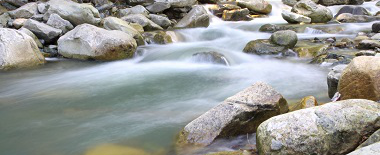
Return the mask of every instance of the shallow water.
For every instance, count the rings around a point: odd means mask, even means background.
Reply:
[[[304,96],[313,95],[321,102],[328,102],[326,77],[328,69],[314,65],[307,64],[304,60],[294,58],[284,59],[277,59],[261,57],[246,54],[241,51],[247,42],[256,39],[268,39],[271,34],[256,32],[260,26],[267,23],[286,23],[282,19],[277,8],[283,8],[282,3],[270,1],[274,6],[274,11],[268,18],[258,19],[248,22],[223,22],[215,19],[209,28],[202,28],[179,30],[175,32],[179,39],[176,43],[165,45],[150,45],[138,48],[142,55],[130,60],[103,63],[56,59],[50,59],[46,65],[36,69],[25,71],[0,72],[0,154],[15,155],[21,154],[38,155],[51,155],[84,154],[87,150],[99,145],[110,144],[132,147],[144,150],[150,153],[167,154],[173,154],[173,145],[176,134],[189,122],[228,97],[259,81],[267,82],[282,94],[291,104]],[[196,62],[192,61],[191,57],[195,52],[216,51],[225,55],[231,66],[225,66]],[[364,29],[369,29],[370,24],[359,24],[357,29],[344,32],[340,34],[316,34],[308,32],[298,34],[300,38],[307,38],[337,36],[351,36],[358,31]],[[218,150],[231,150],[223,144],[215,146]],[[128,149],[112,146],[107,148]],[[354,24],[345,24],[349,26]]]

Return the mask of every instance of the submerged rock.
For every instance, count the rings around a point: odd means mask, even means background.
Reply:
[[[326,5],[324,6],[339,5],[360,5],[364,3],[364,0],[319,0],[319,4]]]
[[[271,42],[278,45],[287,47],[288,48],[293,48],[296,44],[298,40],[298,38],[296,32],[289,30],[285,30],[281,31],[278,31],[273,33],[270,38]]]
[[[338,65],[332,68],[328,74],[327,77],[328,92],[329,98],[333,98],[333,97],[337,91],[338,87],[338,85],[341,75],[343,71],[347,66],[342,64],[343,65]]]
[[[47,21],[49,18],[51,14],[57,14],[64,19],[69,21],[75,26],[85,23],[96,25],[101,21],[100,19],[100,15],[97,9],[92,6],[92,5],[84,3],[82,4],[76,3],[69,0],[50,0],[50,1],[46,3],[49,5],[49,9],[47,11],[44,16],[44,20]]]
[[[310,18],[312,23],[326,23],[330,21],[333,17],[332,13],[327,7],[320,5],[319,5],[314,2],[310,0],[302,0],[304,1],[300,1],[295,4],[292,9],[292,12],[309,17]]]
[[[354,99],[328,103],[320,106],[304,109],[273,117],[260,124],[257,131],[257,147],[261,155],[272,154],[331,154],[341,155],[346,154],[355,149],[360,143],[365,136],[368,136],[379,128],[380,128],[380,104],[372,101],[359,99]]]
[[[217,52],[199,52],[201,53],[196,53],[192,55],[192,60],[196,62],[207,63],[219,64],[229,66],[229,63],[227,59],[224,55]]]
[[[58,40],[58,52],[63,56],[68,58],[72,58],[86,60],[102,60],[106,61],[124,59],[133,57],[136,49],[136,41],[128,34],[124,32],[115,30],[106,30],[92,25],[86,24],[82,24],[67,33]]]
[[[226,138],[248,133],[254,133],[260,123],[271,117],[284,113],[288,111],[288,106],[286,101],[281,94],[276,91],[270,86],[261,82],[259,82],[229,98],[191,122],[181,131],[177,144],[181,146],[187,144],[208,145],[218,138]]]
[[[14,68],[25,68],[37,66],[45,63],[44,57],[39,50],[36,44],[32,38],[23,32],[12,29],[4,28],[0,28],[0,66],[0,70],[6,70]]]
[[[380,58],[371,56],[361,56],[353,59],[353,60],[347,67],[343,72],[339,81],[338,91],[341,95],[341,99],[354,99],[356,98],[373,100],[374,101],[379,101],[380,99]]]
[[[210,23],[210,18],[207,12],[204,8],[203,6],[194,6],[192,10],[175,25],[176,28],[187,28],[204,27],[208,27]]]

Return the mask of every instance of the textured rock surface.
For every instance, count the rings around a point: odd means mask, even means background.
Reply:
[[[282,31],[278,31],[273,33],[270,38],[271,42],[278,45],[287,47],[288,48],[293,48],[296,44],[298,40],[297,33],[291,30],[284,30]]]
[[[12,11],[9,11],[9,15],[13,18],[30,18],[38,13],[37,4],[37,3],[33,2],[35,3],[28,3],[17,9]]]
[[[62,30],[58,29],[55,28],[43,23],[36,21],[32,19],[28,19],[24,24],[24,26],[23,27],[33,32],[39,39],[43,39],[44,41],[48,43],[53,42],[57,39],[62,32]]]
[[[289,23],[295,24],[298,23],[309,23],[311,22],[311,18],[298,14],[284,10],[281,15],[282,15],[283,19],[287,21]]]
[[[379,128],[380,128],[380,104],[372,101],[359,99],[353,99],[329,103],[319,106],[300,110],[273,117],[264,122],[258,127],[257,134],[257,146],[260,154],[263,155],[269,154],[273,155],[286,154],[327,154],[336,155],[345,154],[354,150],[365,136],[368,136]]]
[[[248,133],[254,133],[260,123],[269,118],[286,112],[288,111],[288,106],[286,100],[280,94],[267,84],[259,82],[246,89],[228,98],[220,104],[186,125],[180,135],[178,142],[179,145],[188,144],[209,145],[217,138],[226,138]]]
[[[343,72],[339,81],[338,90],[341,95],[341,99],[352,99],[356,98],[367,99],[375,101],[380,101],[380,58],[378,57],[365,56],[361,56],[353,59]]]
[[[126,16],[121,19],[127,21],[127,22],[136,23],[140,25],[144,28],[145,31],[159,30],[163,30],[164,29],[152,21],[150,20],[145,16],[141,14],[132,14],[127,16]]]
[[[121,19],[114,17],[108,17],[104,19],[103,24],[104,28],[108,30],[117,30],[122,31],[130,35],[137,41],[138,45],[143,45],[144,43],[143,38],[139,31],[138,31],[130,25],[129,24],[129,23]]]
[[[366,147],[360,148],[360,149],[355,151],[348,154],[346,155],[379,155],[380,153],[380,142],[377,142],[377,143],[370,145]]]
[[[57,14],[51,14],[46,24],[55,28],[62,30],[63,33],[65,33],[73,29],[74,27],[70,22],[62,18]]]
[[[86,60],[102,60],[106,61],[124,59],[133,57],[136,49],[136,41],[128,34],[124,32],[115,30],[106,30],[92,25],[86,24],[82,24],[67,33],[58,40],[58,52],[65,57]]]
[[[0,69],[5,70],[15,68],[24,68],[37,66],[45,63],[44,57],[42,55],[33,39],[29,36],[23,32],[11,29],[5,28],[0,28]]]
[[[310,18],[312,23],[325,23],[329,21],[333,18],[332,12],[326,7],[321,5],[319,5],[314,2],[310,0],[304,0],[299,2],[298,2],[293,6],[292,11],[292,12],[309,17]]]
[[[251,53],[259,55],[279,55],[283,50],[284,52],[285,48],[284,46],[274,45],[276,44],[271,44],[268,40],[258,39],[259,40],[254,40],[247,43],[247,44],[243,50],[243,52],[247,53]]]
[[[268,14],[272,11],[272,5],[267,2],[268,1],[262,0],[237,0],[237,5],[243,8],[245,8],[249,9],[249,10],[257,13]]]
[[[337,92],[339,80],[343,71],[347,66],[342,64],[343,65],[338,65],[332,68],[328,74],[327,76],[328,92],[329,97],[332,98],[335,94]]]
[[[370,145],[375,143],[380,142],[380,129],[375,132],[376,133],[371,134],[371,136],[364,142],[358,147],[357,146],[356,150]]]
[[[208,27],[210,23],[210,18],[207,12],[204,8],[203,6],[194,6],[192,10],[183,18],[175,25],[175,27],[180,28],[186,28],[203,27]]]
[[[224,55],[217,52],[200,52],[192,55],[192,60],[196,62],[204,63],[208,63],[219,64],[228,66],[229,64],[228,60],[227,59]]]

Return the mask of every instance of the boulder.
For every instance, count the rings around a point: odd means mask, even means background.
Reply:
[[[39,13],[44,14],[46,13],[49,7],[46,3],[38,3],[37,8]]]
[[[166,44],[171,43],[173,42],[171,36],[166,33],[167,32],[161,31],[156,31],[154,32],[147,32],[143,33],[143,37],[148,44],[154,44],[152,43],[159,44]]]
[[[218,138],[227,138],[249,133],[254,133],[260,123],[271,117],[288,112],[288,106],[286,101],[280,93],[279,93],[270,86],[262,82],[258,82],[253,85],[238,93],[228,98],[218,105],[186,125],[181,132],[177,143],[181,146],[185,144],[208,145]]]
[[[73,29],[74,27],[70,22],[62,18],[57,14],[51,14],[46,24],[55,28],[58,29],[62,30],[63,33],[65,33]]]
[[[333,17],[332,13],[327,7],[320,5],[319,5],[314,2],[310,0],[304,0],[296,3],[293,7],[291,11],[298,14],[306,16],[310,18],[312,23],[326,23],[330,21]]]
[[[298,2],[302,0],[282,0],[283,4],[285,4],[289,6],[293,6]],[[313,2],[318,3],[319,0],[312,0]]]
[[[5,2],[17,7],[23,6],[24,5],[28,3],[28,0],[3,0],[3,2]]]
[[[338,87],[338,91],[341,95],[341,99],[357,99],[355,98],[363,99],[367,99],[375,101],[380,101],[380,58],[371,56],[361,56],[353,59],[349,65],[344,70],[339,81]]]
[[[250,53],[260,55],[280,55],[286,49],[284,46],[280,46],[278,45],[272,44],[267,40],[261,39],[257,39],[259,40],[254,40],[247,43],[247,44],[243,50],[243,52],[248,53]]]
[[[342,155],[348,153],[356,148],[364,137],[368,136],[379,128],[380,128],[380,104],[372,101],[360,99],[354,99],[350,100],[327,103],[320,106],[304,109],[273,117],[260,124],[257,131],[257,147],[260,155],[273,154],[321,154]]]
[[[361,148],[346,155],[379,155],[380,153],[380,142],[377,142],[377,143],[370,145],[366,147]]]
[[[344,13],[340,14],[340,15],[336,17],[336,20],[342,23],[358,23],[369,22],[377,20],[380,20],[380,17],[364,15],[355,15],[348,13]]]
[[[372,136],[368,137],[368,139],[358,146],[356,149],[357,150],[364,147],[368,146],[375,143],[380,142],[380,129],[377,130],[377,131],[370,135]]]
[[[170,8],[171,7],[170,3],[164,2],[157,2],[153,3],[153,4],[146,7],[147,10],[149,10],[149,12],[154,13],[160,13]]]
[[[43,46],[41,42],[34,33],[29,30],[25,28],[21,28],[17,30],[23,32],[29,36],[34,40],[38,47],[39,48],[43,48]]]
[[[227,58],[224,55],[217,52],[215,52],[211,51],[213,52],[200,52],[193,54],[191,60],[197,62],[204,63],[219,64],[229,66],[229,62]]]
[[[155,2],[163,2],[168,3],[172,6],[171,7],[177,8],[190,7],[196,4],[197,2],[197,0],[155,0]]]
[[[208,27],[210,23],[210,18],[207,12],[204,8],[203,6],[194,6],[192,10],[183,18],[174,26],[177,28],[186,28],[203,27]]]
[[[23,27],[29,30],[35,34],[39,39],[43,39],[46,43],[50,43],[55,41],[60,35],[62,32],[62,30],[55,28],[43,23],[36,21],[32,19],[28,19],[24,24],[24,26]]]
[[[121,19],[125,21],[133,23],[137,23],[143,27],[145,31],[162,30],[163,30],[163,28],[147,18],[147,17],[141,14],[133,14],[126,16],[122,18]]]
[[[136,30],[136,29],[129,25],[129,23],[121,19],[114,17],[108,17],[104,19],[103,24],[104,28],[108,30],[117,30],[122,31],[128,34],[133,37],[136,41],[138,45],[144,45],[144,41],[142,36],[139,31]]]
[[[325,6],[338,5],[360,5],[364,3],[364,0],[319,0],[319,4],[321,4]]]
[[[330,45],[328,44],[316,44],[316,45],[298,46],[293,49],[296,53],[297,53],[298,57],[303,58],[313,58],[317,57],[321,55],[327,54],[327,50],[329,49]]]
[[[311,22],[311,18],[298,14],[288,11],[284,10],[281,15],[282,15],[283,19],[287,21],[287,22],[292,24],[303,23],[309,23]]]
[[[9,15],[13,18],[15,19],[18,18],[30,18],[35,15],[38,14],[37,3],[35,2],[31,2],[33,3],[28,3],[15,10],[11,11],[9,11]]]
[[[7,13],[2,13],[4,14],[0,15],[0,28],[5,27],[7,27],[8,23],[11,19],[11,16],[10,18],[9,13],[5,12]]]
[[[163,15],[150,14],[149,16],[151,20],[152,21],[158,25],[165,29],[172,25],[172,23],[169,19],[169,18]]]
[[[50,0],[50,1],[46,3],[49,5],[49,9],[47,11],[44,16],[44,20],[47,21],[49,18],[51,14],[57,14],[64,19],[70,21],[70,23],[74,25],[75,26],[85,23],[96,25],[101,21],[100,19],[100,15],[97,9],[92,6],[92,5],[84,3],[82,4],[76,3],[69,0]]]
[[[372,32],[377,33],[379,33],[380,31],[380,22],[375,22],[377,23],[373,23],[372,26]]]
[[[102,61],[118,60],[133,57],[136,49],[136,41],[128,34],[124,32],[115,30],[107,30],[88,24],[83,24],[76,27],[58,39],[58,52],[63,56],[69,58],[79,59],[86,60],[104,60]]]
[[[23,32],[12,29],[4,28],[0,28],[0,66],[0,70],[6,70],[14,68],[25,68],[37,66],[45,63],[44,57],[39,50],[36,44],[32,38]]]
[[[223,11],[222,19],[225,21],[245,21],[252,20],[252,18],[250,16],[250,11],[246,8],[242,9],[226,10]]]
[[[122,17],[127,16],[133,14],[141,14],[147,16],[148,16],[149,12],[149,11],[145,9],[145,7],[141,5],[138,5],[131,8],[128,8],[119,10],[119,17]]]
[[[250,10],[251,11],[258,13],[265,14],[269,14],[272,10],[272,6],[271,4],[264,0],[237,0],[237,5],[243,8],[246,8]]]
[[[337,91],[339,80],[343,71],[347,66],[348,65],[341,64],[343,65],[338,65],[332,68],[328,74],[327,77],[328,92],[329,98],[333,98],[335,94]]]
[[[273,33],[270,38],[271,42],[277,45],[284,46],[288,48],[293,48],[296,44],[298,40],[297,33],[291,30],[284,30],[282,31],[278,31]]]
[[[366,9],[362,7],[352,6],[345,6],[341,8],[335,16],[336,17],[340,15],[341,14],[345,13],[349,13],[355,15],[370,15],[370,12]]]

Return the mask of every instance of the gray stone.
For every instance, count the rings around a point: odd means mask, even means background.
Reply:
[[[380,20],[380,17],[364,15],[355,15],[348,13],[344,13],[340,14],[340,15],[336,17],[336,20],[342,23],[358,23],[369,22],[377,20]]]
[[[154,13],[160,13],[164,11],[165,10],[169,9],[171,7],[170,3],[164,2],[155,2],[155,3],[146,7],[147,10],[149,10],[149,12]]]
[[[298,2],[302,0],[282,0],[283,4],[285,4],[291,6],[293,6]],[[318,3],[319,0],[312,0],[313,2]]]
[[[11,18],[8,13],[2,13],[4,14],[0,15],[0,27],[7,27],[8,23],[11,19]]]
[[[380,142],[377,142],[377,143],[370,145],[366,147],[361,148],[346,155],[379,155],[380,153]]]
[[[46,13],[49,7],[46,3],[38,3],[38,7],[37,5],[38,11],[39,13],[44,14]]]
[[[35,34],[39,39],[43,39],[46,43],[50,43],[55,41],[60,35],[62,32],[62,30],[58,29],[55,28],[43,23],[36,21],[32,19],[29,19],[25,22],[23,27],[29,30]]]
[[[74,25],[74,26],[79,25],[85,23],[96,25],[101,21],[100,19],[100,15],[97,9],[92,6],[92,5],[84,3],[82,4],[76,3],[69,0],[51,0],[48,2],[49,8],[45,14],[44,19],[46,21],[48,20],[51,14],[57,14],[64,19],[70,21],[70,23]]]
[[[170,27],[172,23],[171,22],[167,17],[161,15],[151,14],[149,16],[151,20],[152,21],[158,25],[165,29],[169,27],[169,25]]]
[[[336,17],[341,14],[345,13],[349,13],[355,15],[370,15],[370,12],[366,9],[362,7],[350,6],[345,6],[341,8],[335,16]]]
[[[37,3],[35,2],[31,3],[28,3],[17,9],[12,11],[9,11],[9,15],[13,18],[15,19],[18,18],[30,18],[36,14],[38,14]]]
[[[309,23],[311,22],[311,18],[298,14],[288,11],[284,10],[281,15],[282,15],[283,19],[287,21],[287,22],[292,24],[303,23]]]
[[[364,3],[364,0],[320,0],[319,3],[320,4],[327,6],[336,5],[360,5]]]
[[[23,32],[12,29],[4,28],[0,28],[0,70],[6,70],[14,68],[25,68],[37,66],[45,63],[44,57],[39,50],[36,44],[32,38]]]
[[[360,143],[365,136],[368,136],[379,128],[380,128],[380,104],[372,101],[360,99],[354,99],[328,103],[323,105],[299,110],[273,117],[260,124],[257,131],[257,147],[260,155],[300,154],[322,154],[341,155],[346,154],[355,149]],[[282,147],[271,148],[272,145],[280,146]]]
[[[293,48],[296,44],[298,40],[297,33],[291,30],[284,30],[282,31],[278,31],[273,33],[270,38],[271,42],[278,45],[287,47],[288,48]]]
[[[63,56],[69,58],[79,59],[86,60],[100,60],[104,61],[117,60],[128,58],[132,58],[135,52],[136,48],[136,41],[128,34],[124,32],[115,30],[107,30],[88,24],[83,24],[76,27],[58,39],[58,52]]]
[[[264,0],[237,0],[237,5],[243,8],[246,8],[250,10],[251,11],[258,13],[265,14],[269,14],[272,10],[272,6],[271,4]]]
[[[380,48],[380,41],[376,40],[362,40],[362,42],[361,40],[357,46],[358,49],[373,49]]]
[[[145,9],[146,8],[140,5],[138,5],[131,8],[128,8],[120,10],[119,11],[119,17],[122,17],[127,16],[133,14],[141,14],[147,16],[148,16],[149,12],[149,11]]]
[[[326,23],[330,21],[333,17],[332,13],[327,7],[320,5],[319,5],[314,2],[310,0],[302,0],[304,1],[300,1],[295,4],[292,9],[292,12],[306,16],[310,18],[312,23]]]
[[[5,2],[15,6],[18,7],[22,6],[28,3],[28,0],[2,0]]]
[[[15,19],[12,23],[13,26],[17,29],[21,28],[27,20],[28,19],[22,18],[17,18],[19,19]]]
[[[34,40],[38,47],[39,48],[43,48],[43,46],[41,42],[34,33],[29,30],[25,28],[21,28],[17,30],[23,32],[29,36]]]
[[[274,116],[288,112],[288,104],[281,94],[279,93],[270,86],[262,82],[258,82],[253,85],[238,93],[228,98],[218,105],[194,120],[187,125],[185,127],[180,134],[177,144],[182,145],[190,144],[203,145],[208,145],[218,138],[228,138],[249,133],[254,133],[260,123]]]
[[[145,31],[162,30],[164,29],[152,21],[150,20],[145,16],[141,14],[132,14],[130,15],[126,16],[122,18],[122,20],[133,23],[137,23],[139,24],[143,27]]]
[[[378,130],[372,134],[370,135],[372,136],[368,137],[368,139],[358,146],[356,149],[357,150],[364,147],[371,145],[375,143],[380,142],[380,129]]]
[[[170,7],[179,8],[186,7],[190,7],[196,4],[197,2],[197,0],[155,0],[155,2],[165,2],[170,4],[172,6]]]
[[[329,97],[332,98],[334,98],[333,97],[337,91],[339,80],[343,71],[347,66],[348,65],[338,65],[332,68],[328,74],[327,77],[328,93]]]
[[[117,30],[122,31],[130,35],[131,36],[136,40],[138,45],[144,45],[144,41],[142,36],[139,31],[136,30],[136,29],[129,25],[129,23],[121,19],[114,17],[108,17],[104,19],[103,24],[104,28],[108,30]]]
[[[63,33],[65,33],[73,29],[74,27],[70,22],[62,18],[57,14],[51,14],[47,22],[47,26],[48,25],[58,29],[62,30]]]
[[[203,6],[194,6],[192,10],[183,18],[174,26],[177,28],[187,28],[204,27],[208,27],[210,23],[210,18],[207,12],[204,8]]]

